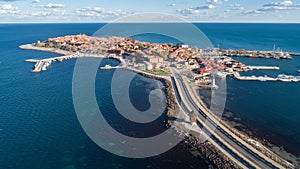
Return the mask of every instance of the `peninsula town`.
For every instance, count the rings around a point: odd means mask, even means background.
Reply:
[[[206,129],[213,137],[199,147],[197,134],[190,135],[186,135],[191,146],[198,149],[219,168],[295,168],[295,165],[271,151],[257,140],[247,136],[232,128],[224,122],[218,120],[203,104],[194,90],[195,86],[200,88],[218,90],[218,86],[215,82],[215,78],[219,78],[223,79],[230,75],[239,80],[277,81],[286,82],[300,82],[300,76],[284,75],[278,75],[278,77],[258,76],[241,76],[240,72],[258,69],[264,69],[277,70],[281,68],[274,66],[248,66],[232,58],[235,56],[239,57],[280,59],[292,59],[292,54],[280,51],[258,51],[222,49],[218,48],[202,49],[179,43],[175,44],[168,43],[162,44],[138,41],[132,38],[116,37],[93,37],[82,34],[78,35],[71,35],[47,39],[46,41],[37,41],[36,43],[19,46],[23,49],[47,51],[61,54],[62,56],[45,59],[28,59],[27,62],[35,62],[32,72],[38,72],[45,71],[55,60],[60,62],[66,59],[91,57],[104,58],[113,58],[120,61],[120,65],[116,67],[108,65],[100,68],[105,70],[107,69],[122,68],[142,73],[153,77],[167,79],[167,93],[169,98],[168,102],[170,109],[174,109],[180,106],[186,113],[191,124],[195,124]],[[178,133],[184,133],[181,126],[177,125]],[[211,126],[217,126],[214,132],[211,128]],[[176,103],[183,102],[183,106]],[[174,125],[171,121],[169,125]]]

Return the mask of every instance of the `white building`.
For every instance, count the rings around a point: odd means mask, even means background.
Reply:
[[[142,63],[139,63],[138,65],[138,69],[141,70],[146,70],[146,65]]]
[[[154,63],[162,63],[163,62],[163,58],[156,56],[153,56],[149,57],[149,62]]]
[[[187,45],[181,45],[181,47],[185,49],[189,48],[189,46]]]

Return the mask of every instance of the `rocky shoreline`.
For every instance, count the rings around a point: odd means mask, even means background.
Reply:
[[[208,161],[210,165],[209,166],[214,168],[227,169],[240,169],[240,167],[233,162],[215,147],[208,141],[203,142],[205,143],[200,143],[196,137],[197,133],[190,133],[189,136],[185,137],[184,142],[187,146],[188,147],[188,151],[194,155],[199,157],[200,158],[204,158]],[[172,127],[178,132],[180,132],[179,127],[178,127],[172,122],[174,117],[176,117],[176,113],[179,108],[175,97],[173,88],[170,81],[165,79],[162,79],[155,77],[144,76],[146,77],[155,79],[159,80],[165,85],[165,89],[167,100],[167,105],[168,105],[167,109],[166,116],[165,115],[167,127]]]
[[[257,136],[254,131],[248,128],[243,124],[236,120],[231,117],[225,117],[223,116],[222,120],[223,124],[225,124],[230,127],[232,131],[239,134],[240,136],[245,138],[249,138],[259,143],[270,150],[269,155],[269,157],[272,157],[273,154],[278,157],[282,158],[291,163],[297,168],[300,168],[300,158],[288,152],[282,147],[280,147],[272,143],[268,139],[261,137]],[[264,149],[260,149],[260,151],[264,151]],[[257,149],[261,148],[258,145]]]
[[[186,138],[186,144],[190,145],[190,152],[194,154],[196,152],[194,151],[201,153],[201,155],[205,158],[217,168],[224,169],[242,169],[238,165],[233,162],[221,152],[213,145],[208,141],[202,142],[204,143],[198,142],[198,140],[192,135],[190,135],[190,136]]]
[[[55,48],[48,48],[35,46],[35,43],[31,44],[29,44],[21,45],[19,47],[20,49],[29,50],[34,50],[46,52],[49,52],[61,55],[67,55],[74,54],[74,52],[66,51],[61,49]]]
[[[213,168],[228,169],[240,169],[240,167],[233,162],[228,158],[208,141],[206,141],[203,143],[198,142],[196,137],[196,133],[191,133],[188,137],[184,137],[186,138],[181,142],[184,142],[186,146],[188,151],[199,158],[204,158],[208,161],[208,166]],[[153,79],[162,82],[165,87],[166,98],[167,104],[167,108],[165,116],[165,123],[168,128],[171,127],[174,129],[174,132],[180,132],[179,127],[177,127],[173,121],[174,117],[176,117],[178,108],[179,110],[179,105],[178,105],[175,97],[173,88],[171,82],[167,79],[155,76],[155,75],[152,76],[148,74],[139,72],[135,72],[144,77]]]
[[[251,141],[248,140],[252,140],[251,145],[255,147],[260,151],[265,152],[266,155],[271,158],[277,161],[283,160],[282,163],[289,162],[293,164],[296,168],[300,168],[300,159],[294,155],[288,152],[281,147],[277,146],[273,144],[268,140],[262,137],[258,137],[255,133],[256,132],[247,127],[242,123],[240,118],[236,117],[235,117],[229,112],[225,112],[222,117],[222,121],[221,119],[222,124],[227,126],[230,130],[244,140],[248,142],[251,142]],[[206,107],[210,107],[210,103],[206,101],[211,99],[208,98],[201,98]],[[286,166],[286,168],[293,168],[290,166]],[[261,145],[256,145],[259,144]]]

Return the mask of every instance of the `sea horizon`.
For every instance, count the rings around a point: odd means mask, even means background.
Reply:
[[[168,24],[172,23],[192,23],[198,24],[196,23],[213,24],[254,24],[300,24],[300,22],[283,22],[265,21],[188,21],[188,20],[185,22],[186,21],[178,22],[164,22],[166,21],[158,22],[154,22],[148,21],[150,22],[127,22],[109,21],[86,21],[87,22],[81,21],[76,21],[64,22],[66,21],[60,22],[56,21],[52,22],[39,22],[35,21],[31,22],[0,22],[0,24],[104,24],[123,23],[164,23],[168,23]]]

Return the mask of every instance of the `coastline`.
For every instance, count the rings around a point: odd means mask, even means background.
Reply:
[[[207,163],[208,166],[212,166],[222,168],[230,166],[236,168],[240,168],[234,164],[231,160],[215,148],[210,142],[206,142],[201,144],[198,144],[193,136],[185,137],[185,139],[181,142],[187,146],[187,151],[196,157],[204,159]],[[161,76],[138,70],[134,69],[122,68],[134,72],[144,77],[153,79],[162,82],[165,87],[165,91],[167,103],[167,109],[165,115],[165,120],[164,122],[167,128],[171,127],[174,134],[178,134],[180,131],[172,122],[171,118],[176,115],[175,113],[179,108],[171,82],[169,76]],[[25,45],[21,45],[20,48],[26,50],[36,50],[45,52],[49,52],[63,55],[68,54],[72,54],[62,50],[50,49],[39,47],[32,46],[32,44]]]
[[[195,139],[194,137],[188,137],[187,136],[186,141],[188,140],[187,144],[190,144],[197,148],[201,153],[204,156],[210,161],[216,165],[216,166],[221,168],[230,166],[236,168],[240,168],[236,166],[229,160],[229,159],[216,149],[213,149],[213,145],[209,144],[201,144],[198,148],[199,145]],[[154,74],[148,73],[136,69],[128,68],[124,68],[126,69],[137,73],[147,78],[149,78],[161,81],[164,85],[165,87],[165,91],[167,98],[167,105],[168,105],[166,113],[166,118],[170,117],[178,107],[178,104],[175,97],[170,80],[167,76],[159,76]],[[65,51],[60,49],[52,48],[50,48],[36,47],[31,44],[26,44],[28,45],[21,45],[20,48],[22,49],[33,50],[37,50],[46,52],[50,52],[58,54],[65,55],[76,54],[73,52]],[[215,158],[210,158],[209,154],[217,154]],[[203,102],[200,97],[199,99],[201,104],[203,103]],[[201,106],[205,108],[203,109],[208,109],[207,106]],[[122,63],[121,59],[118,60]],[[227,124],[224,125],[228,128]],[[239,137],[241,136],[239,133]],[[165,121],[169,122],[168,120]]]
[[[255,140],[248,136],[231,127],[226,123],[222,120],[220,119],[218,124],[222,129],[227,130],[227,133],[237,140],[253,152],[264,158],[267,161],[275,166],[279,168],[294,168],[295,166],[289,161],[278,155],[262,144],[261,144],[259,140]],[[218,119],[213,113],[210,113],[209,106],[202,101],[201,97],[197,91],[198,89],[194,84],[190,85],[188,84],[187,87],[189,92],[195,100],[197,100],[198,107],[209,116],[213,118]],[[183,78],[184,83],[188,83],[187,81],[188,79],[187,78]]]
[[[35,43],[31,43],[33,44],[29,44],[21,45],[19,47],[20,49],[29,50],[35,50],[39,51],[48,52],[54,53],[62,55],[67,55],[74,54],[74,52],[67,51],[56,48],[45,48],[34,46]]]
[[[299,157],[298,157],[291,153],[287,152],[284,148],[273,143],[272,142],[272,141],[267,138],[258,136],[255,132],[254,129],[252,129],[248,127],[240,121],[237,121],[235,117],[234,116],[228,117],[230,116],[223,116],[222,120],[225,124],[229,126],[234,130],[242,135],[246,138],[249,138],[257,142],[258,142],[275,154],[284,159],[288,161],[293,163],[295,166],[299,168],[300,166]]]
[[[235,168],[239,169],[242,167],[240,167],[234,162],[214,146],[209,140],[202,143],[197,141],[196,135],[198,135],[198,133],[193,133],[193,131],[191,131],[190,135],[185,136],[185,138],[182,142],[188,147],[188,150],[192,155],[201,157],[208,161],[209,165],[212,165],[218,168]],[[147,73],[134,70],[127,69],[127,70],[136,72],[137,73],[144,77],[149,78],[160,81],[164,84],[165,88],[165,92],[167,99],[167,110],[165,116],[165,124],[167,128],[171,127],[175,130],[176,134],[181,134],[181,127],[172,122],[174,117],[176,117],[176,112],[179,108],[179,107],[170,79],[168,78],[161,77]]]
[[[300,166],[299,157],[295,156],[295,155],[288,152],[283,148],[282,147],[275,144],[271,141],[266,138],[262,137],[256,135],[254,129],[252,129],[248,127],[243,123],[239,117],[235,117],[232,112],[225,111],[223,115],[221,121],[224,125],[228,126],[233,132],[238,134],[239,135],[243,138],[249,138],[256,142],[260,143],[261,145],[265,147],[269,150],[274,154],[285,160],[289,162],[292,162],[295,166],[299,168]],[[204,98],[201,98],[201,99],[207,108],[210,107],[210,102],[209,104],[206,100],[208,97]],[[199,96],[200,98],[200,95],[198,91]]]

